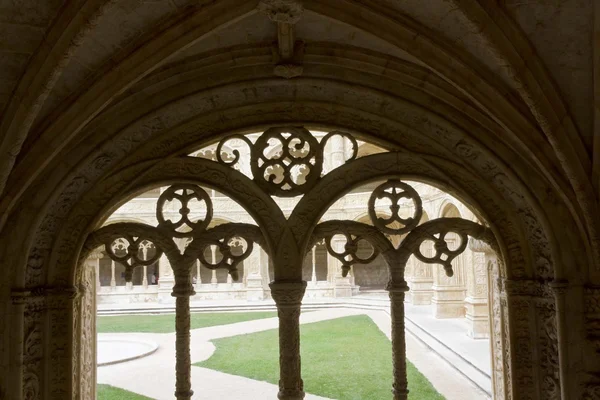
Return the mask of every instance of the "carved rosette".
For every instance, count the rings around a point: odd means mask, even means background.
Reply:
[[[271,294],[277,306],[279,321],[280,376],[278,399],[283,400],[300,400],[304,398],[303,382],[301,378],[300,335],[299,319],[301,310],[301,303],[307,284],[304,280],[303,282],[273,282],[269,285],[271,289]]]

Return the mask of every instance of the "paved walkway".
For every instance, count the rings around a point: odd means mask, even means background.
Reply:
[[[109,334],[113,336],[119,336],[158,343],[159,347],[157,351],[146,357],[114,365],[98,367],[98,382],[118,387],[159,400],[172,400],[175,384],[175,334],[143,334]],[[435,388],[449,400],[485,400],[487,396],[440,358],[425,345],[408,333],[407,338],[407,357],[431,382]],[[192,367],[192,376],[193,388],[196,393],[193,399],[213,399],[236,400],[259,399],[276,399],[278,389],[276,385],[199,367]],[[191,354],[193,363],[208,359],[213,353],[215,349],[210,340],[278,328],[278,318],[270,318],[191,330]],[[390,337],[390,316],[384,311],[339,308],[305,313],[301,314],[301,323],[315,322],[352,315],[364,314],[369,315],[386,336]],[[326,399],[315,395],[307,394],[306,400]]]

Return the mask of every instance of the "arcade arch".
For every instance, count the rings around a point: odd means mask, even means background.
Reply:
[[[389,280],[386,286],[392,300],[394,363],[394,395],[396,399],[406,399],[406,381],[403,318],[404,292],[409,290],[404,277],[404,268],[411,254],[415,253],[421,262],[440,262],[447,274],[453,275],[451,263],[466,247],[467,234],[487,243],[497,251],[501,250],[490,229],[459,218],[445,218],[424,222],[421,198],[411,186],[396,179],[398,163],[388,163],[401,155],[392,152],[355,159],[356,152],[344,163],[322,176],[324,143],[342,135],[356,142],[348,133],[338,132],[322,137],[320,144],[305,128],[295,127],[270,128],[253,141],[237,135],[235,140],[243,140],[251,148],[264,146],[268,138],[275,138],[291,149],[297,143],[308,143],[308,150],[299,153],[276,154],[272,160],[260,152],[251,151],[252,180],[231,167],[231,161],[201,159],[186,157],[178,171],[200,166],[214,172],[196,175],[203,179],[202,185],[212,187],[234,198],[240,199],[240,203],[256,221],[256,226],[242,223],[228,223],[211,227],[213,205],[208,193],[188,179],[173,178],[182,182],[166,189],[157,200],[157,228],[128,223],[109,224],[90,236],[84,248],[90,250],[103,243],[109,249],[112,242],[123,235],[130,240],[150,240],[165,254],[173,267],[177,315],[177,397],[183,399],[192,397],[189,370],[189,323],[189,297],[195,294],[191,278],[196,259],[204,256],[208,244],[217,243],[222,253],[231,255],[230,239],[239,234],[248,243],[257,243],[268,253],[274,264],[274,282],[270,283],[271,293],[279,309],[280,323],[280,356],[293,361],[281,365],[280,398],[303,397],[299,370],[295,366],[300,360],[297,346],[299,306],[307,284],[301,280],[304,255],[320,238],[324,239],[328,251],[340,264],[340,279],[346,279],[351,265],[373,260],[360,258],[358,242],[368,241],[375,253],[381,253],[387,263]],[[368,204],[370,225],[358,222],[331,220],[315,225],[335,200],[360,184],[390,178],[375,188]],[[304,194],[286,220],[282,211],[269,195],[287,196],[287,190]],[[176,223],[165,217],[161,209],[167,201],[179,200],[181,217]],[[310,172],[304,182],[290,181],[291,168],[301,162]],[[192,199],[205,203],[205,216],[195,221],[187,217],[193,213],[188,204]],[[228,268],[232,276],[238,278],[237,264],[250,255],[250,251],[238,257],[228,257],[222,266]],[[454,248],[448,248],[445,239],[453,230],[462,241]],[[127,260],[132,268],[139,260],[137,248],[130,246]],[[400,211],[400,201],[405,198],[414,203],[412,213]],[[421,243],[427,240],[435,242],[434,251],[428,254],[421,252]],[[187,236],[193,240],[184,248],[176,246],[174,239]],[[240,193],[252,193],[263,200],[258,203],[242,197]],[[277,237],[286,238],[286,244],[270,247]],[[382,214],[376,211],[381,200],[389,211]],[[284,172],[269,169],[269,164],[276,161]],[[223,186],[225,180],[234,180],[236,185]],[[341,235],[343,239],[334,245],[333,238]],[[346,185],[340,186],[340,177],[346,177]],[[389,240],[385,235],[400,236],[395,240]],[[188,230],[180,231],[180,225],[188,225]],[[294,279],[281,279],[280,276],[298,277]]]
[[[224,178],[220,192],[244,179],[183,155],[232,133],[246,133],[289,124],[355,133],[395,153],[395,157],[383,154],[373,166],[370,156],[359,158],[353,168],[369,166],[378,179],[388,179],[387,174],[434,183],[474,207],[479,221],[488,221],[499,243],[501,260],[484,259],[494,278],[488,286],[493,296],[493,332],[504,332],[494,343],[500,366],[495,390],[498,397],[543,399],[595,397],[598,389],[598,363],[585,357],[597,350],[599,279],[597,164],[593,149],[592,52],[592,2],[545,4],[515,2],[432,2],[431,7],[420,7],[416,2],[330,1],[241,1],[195,2],[190,8],[178,6],[185,2],[138,2],[96,0],[64,4],[6,5],[9,25],[31,31],[26,35],[5,35],[2,72],[5,82],[2,102],[0,180],[0,222],[4,241],[0,256],[6,275],[0,284],[6,340],[0,341],[0,394],[13,398],[89,398],[89,348],[85,346],[90,318],[83,310],[87,300],[83,245],[86,239],[121,202],[149,188],[178,183],[206,184],[205,173]],[[256,221],[278,239],[265,243],[270,251],[319,222],[314,212],[274,219],[256,209]],[[272,43],[281,25],[288,23],[306,42],[295,55],[293,43],[280,41],[274,53]],[[299,270],[285,267],[285,258],[278,262],[272,278],[277,282],[300,281]],[[338,193],[343,191],[325,176],[317,189]],[[360,176],[337,176],[348,188],[358,183]],[[235,191],[226,193],[243,202],[256,193]],[[269,196],[258,196],[254,206],[269,204]],[[471,241],[477,252],[487,254],[487,246]],[[276,230],[287,223],[297,231]],[[41,26],[29,27],[29,18]]]

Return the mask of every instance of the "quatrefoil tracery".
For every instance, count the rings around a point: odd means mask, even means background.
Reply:
[[[368,211],[373,225],[383,232],[392,235],[400,235],[408,232],[415,228],[419,223],[423,214],[422,205],[422,201],[417,191],[411,186],[399,180],[392,179],[374,189],[370,197],[368,204]],[[402,204],[399,202],[403,199],[407,199],[412,200],[414,207],[414,211],[413,215],[405,218],[400,215]],[[377,215],[376,208],[378,200],[388,200],[389,204],[390,217],[382,217]],[[395,223],[401,225],[399,228],[391,227]]]
[[[328,251],[332,256],[340,261],[342,265],[342,276],[346,277],[352,265],[359,264],[368,264],[375,260],[379,254],[377,247],[373,246],[368,238],[361,235],[352,235],[347,232],[336,235],[333,235],[325,238],[325,244]],[[363,240],[371,246],[372,250],[370,255],[366,257],[361,257],[359,254],[359,245]],[[343,251],[339,251],[334,248],[333,242],[336,236],[344,236],[345,241],[343,245]]]
[[[188,268],[195,258],[200,260],[203,265],[210,269],[227,268],[234,281],[239,279],[237,267],[252,251],[254,241],[262,242],[262,238],[253,225],[230,223],[207,229],[213,217],[213,205],[207,192],[199,186],[191,184],[176,184],[167,188],[159,197],[156,204],[156,214],[158,223],[157,227],[134,223],[116,223],[100,229],[98,234],[100,242],[104,244],[107,254],[111,259],[124,265],[126,282],[130,282],[134,268],[138,266],[149,266],[158,261],[164,253],[181,268]],[[212,246],[216,246],[222,258],[216,263],[209,262],[204,256],[205,251]],[[177,202],[179,218],[174,221],[168,217],[166,206],[167,202]],[[204,204],[205,216],[192,218],[193,212],[191,208],[192,201]],[[185,240],[181,249],[176,243]],[[174,265],[172,269],[176,270],[178,266]]]
[[[210,261],[206,259],[204,250],[198,253],[198,258],[205,267],[212,270],[222,268],[227,269],[232,277],[233,280],[237,281],[239,277],[237,266],[252,253],[253,247],[253,242],[242,237],[231,235],[227,235],[220,239],[214,239],[207,241],[203,249],[211,248],[213,245],[219,252],[221,257],[218,261],[216,260]],[[236,250],[241,248],[241,251],[236,254]]]
[[[354,137],[346,132],[336,131],[330,132],[319,141],[310,131],[303,127],[273,127],[262,133],[254,143],[247,137],[243,135],[233,135],[226,138],[217,145],[216,155],[218,162],[226,165],[235,166],[240,160],[241,156],[239,150],[233,150],[233,157],[225,158],[228,154],[223,151],[226,142],[233,140],[241,140],[250,148],[250,168],[255,182],[263,190],[271,195],[283,197],[293,197],[305,194],[317,184],[323,173],[324,152],[326,144],[332,137],[337,136],[349,140],[352,146],[352,152],[345,161],[348,162],[356,158],[358,151],[358,143]]]
[[[134,268],[138,266],[149,266],[158,261],[162,254],[162,250],[150,240],[141,236],[137,237],[124,233],[118,237],[111,237],[105,243],[105,249],[110,258],[114,261],[122,264],[125,268],[125,278],[127,282],[131,281]],[[154,250],[153,254],[148,255],[150,249]]]
[[[158,200],[156,210],[156,215],[159,227],[168,230],[173,237],[182,238],[196,235],[206,229],[212,220],[213,210],[212,202],[208,193],[198,186],[190,184],[180,184],[171,186],[161,194]],[[181,206],[178,211],[180,215],[180,219],[174,222],[164,216],[166,202],[170,201],[178,200]],[[189,206],[193,200],[204,203],[206,208],[206,214],[204,218],[193,222],[190,217],[191,210]]]
[[[421,240],[419,246],[416,247],[413,253],[418,260],[427,263],[435,263],[440,264],[443,266],[447,276],[452,278],[453,274],[453,270],[451,262],[457,257],[466,249],[468,242],[468,237],[465,233],[450,231],[449,229],[445,229],[437,234],[424,236]],[[421,244],[427,241],[432,241],[435,254],[430,257],[423,255],[421,249]],[[450,249],[446,236],[450,233],[458,235],[461,243],[454,249]]]

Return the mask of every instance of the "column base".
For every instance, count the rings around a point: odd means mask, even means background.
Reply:
[[[442,289],[434,287],[433,289],[434,293],[431,301],[434,306],[434,316],[439,319],[450,318],[461,318],[465,317],[465,306],[464,302],[465,296],[465,289],[448,289],[444,288]]]
[[[305,396],[305,392],[303,391],[279,391],[277,396],[279,400],[303,400]]]
[[[472,338],[477,339],[490,338],[490,331],[489,310],[487,302],[485,299],[478,299],[468,298],[465,300],[466,318],[468,325],[467,335]]]
[[[246,281],[246,292],[247,300],[251,301],[255,301],[264,300],[265,296],[263,286],[262,277],[258,276],[249,276]]]
[[[349,277],[343,278],[345,277],[336,277],[334,283],[334,297],[352,297],[353,292],[352,288],[353,288]]]
[[[172,295],[173,289],[174,284],[175,284],[174,280],[168,279],[159,279],[158,288],[158,303],[171,304],[175,303],[175,299]]]
[[[430,305],[432,301],[433,293],[433,280],[418,281],[420,280],[413,280],[408,282],[410,289],[407,293],[407,297],[411,300],[409,302],[415,305]]]

